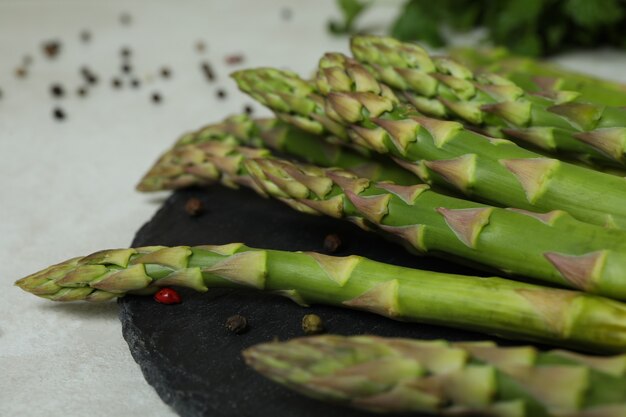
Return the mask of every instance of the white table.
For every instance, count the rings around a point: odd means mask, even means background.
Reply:
[[[152,2],[40,1],[0,0],[0,88],[4,93],[0,101],[0,416],[174,416],[143,378],[122,337],[116,305],[55,304],[25,293],[12,285],[14,280],[54,263],[101,249],[128,246],[136,230],[151,217],[167,194],[141,195],[134,191],[134,185],[147,168],[183,132],[241,111],[249,101],[226,76],[237,67],[225,65],[224,56],[241,52],[246,59],[242,66],[279,66],[309,75],[323,51],[347,51],[347,40],[330,36],[325,30],[327,19],[337,13],[333,1],[280,0]],[[626,54],[602,51],[567,55],[559,59],[571,67],[626,81]],[[124,45],[132,48],[135,72],[143,82],[141,88],[114,90],[109,83],[120,67],[120,50]],[[100,75],[100,84],[83,99],[74,94],[80,83],[78,68],[85,63]],[[39,48],[42,41],[55,38],[62,40],[62,52],[55,60],[44,59]],[[389,5],[371,11],[365,20],[387,22],[396,11]],[[211,61],[217,72],[218,83],[207,83],[198,67],[203,60]],[[13,73],[26,53],[35,58],[25,79],[17,79]],[[57,101],[50,96],[49,87],[55,81],[65,85],[67,96]],[[63,108],[69,117],[63,122],[55,121],[50,113],[56,104]],[[163,80],[157,73],[164,64],[174,72],[171,80]],[[119,15],[126,11],[134,18],[130,26],[121,25]],[[149,100],[153,90],[162,93],[163,102],[156,106]],[[92,33],[92,41],[82,44],[78,34],[85,29]],[[205,42],[208,50],[200,55],[194,47],[198,39]],[[217,87],[227,90],[227,100],[216,100]],[[292,11],[292,18],[285,21],[280,14],[285,7]],[[255,114],[263,114],[257,104]]]

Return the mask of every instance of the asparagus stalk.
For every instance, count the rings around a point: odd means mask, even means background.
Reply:
[[[626,85],[616,82],[569,70],[555,64],[526,57],[513,55],[503,48],[476,49],[459,47],[448,50],[448,54],[454,59],[470,67],[473,71],[490,72],[495,73],[510,80],[528,92],[539,92],[547,86],[560,90],[576,91],[580,93],[578,100],[600,105],[613,106],[626,106]]]
[[[626,228],[626,183],[622,178],[551,159],[522,148],[507,140],[490,138],[465,129],[459,123],[440,120],[418,115],[412,107],[401,103],[390,89],[377,81],[362,65],[339,54],[328,54],[321,60],[318,80],[319,94],[293,73],[265,68],[240,71],[233,75],[240,88],[271,108],[280,119],[286,116],[300,126],[311,125],[317,131],[333,129],[337,135],[391,156],[404,166],[412,170],[426,182],[449,187],[473,197],[497,205],[542,212],[558,209],[564,210],[580,220],[610,227]]]
[[[589,356],[562,350],[540,352],[531,346],[499,347],[491,342],[471,342],[451,343],[441,340],[428,341],[370,336],[351,336],[324,335],[256,345],[245,350],[243,355],[247,363],[263,375],[280,384],[314,398],[379,413],[415,413],[426,412],[441,415],[481,415],[503,417],[616,417],[626,415],[626,355],[607,357]]]
[[[414,44],[403,43],[391,38],[383,38],[371,36],[357,36],[352,39],[351,48],[356,58],[367,65],[378,78],[392,87],[404,91],[409,101],[420,111],[437,118],[459,118],[474,125],[492,127],[509,138],[554,153],[560,152],[577,155],[581,158],[622,165],[626,164],[626,108],[612,107],[577,101],[578,93],[555,89],[549,83],[541,90],[530,95],[511,81],[492,73],[474,75],[469,69],[446,57],[431,58],[424,49]]]
[[[380,263],[357,256],[333,257],[322,254],[253,249],[237,243],[220,246],[172,247],[156,246],[102,251],[83,257],[74,258],[18,280],[16,284],[25,291],[55,301],[101,301],[137,292],[150,292],[162,286],[181,286],[203,291],[216,287],[249,288],[268,291],[287,297],[302,305],[318,303],[365,310],[395,319],[437,324],[476,330],[508,337],[566,345],[601,351],[626,351],[626,304],[574,291],[550,288],[498,278],[480,278],[423,271]]]
[[[253,119],[243,115],[228,118],[222,122],[204,127],[198,131],[185,134],[177,142],[173,148],[168,151],[157,161],[137,187],[140,191],[156,191],[170,189],[177,189],[194,185],[205,185],[217,179],[215,171],[207,167],[204,161],[219,149],[228,149],[214,144],[220,142],[230,145],[240,145],[256,147],[266,147],[301,159],[314,164],[329,167],[339,167],[373,180],[388,180],[398,184],[411,185],[421,181],[415,175],[393,163],[380,158],[376,155],[372,158],[365,156],[334,143],[327,142],[333,138],[326,139],[299,129],[275,119]],[[253,151],[248,150],[246,155],[269,156],[271,152],[264,150]],[[234,186],[233,181],[225,185]]]
[[[626,269],[626,233],[620,230],[612,230],[578,221],[562,211],[541,214],[519,210],[502,209],[443,195],[431,190],[428,185],[399,186],[388,182],[374,182],[337,169],[326,169],[294,163],[269,157],[259,158],[248,149],[220,143],[208,143],[215,150],[203,153],[202,173],[212,181],[219,180],[251,187],[264,196],[272,196],[300,211],[311,214],[322,214],[350,220],[366,230],[375,230],[402,242],[411,252],[453,255],[458,258],[487,266],[507,274],[514,274],[619,299],[626,299],[626,283],[623,274]],[[159,174],[149,173],[142,182],[154,182],[150,177]]]

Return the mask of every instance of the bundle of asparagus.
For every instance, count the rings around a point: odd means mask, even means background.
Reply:
[[[330,131],[377,152],[390,155],[407,168],[411,169],[425,181],[452,188],[474,198],[485,200],[498,205],[535,211],[564,210],[580,220],[613,227],[626,227],[626,207],[619,202],[626,201],[626,183],[622,178],[573,165],[526,150],[506,140],[490,138],[463,128],[461,124],[419,115],[414,107],[400,102],[391,89],[377,81],[360,63],[338,54],[327,54],[320,62],[317,89],[291,72],[264,68],[239,71],[233,75],[241,89],[274,110],[278,117],[314,132]]]
[[[23,290],[54,301],[106,301],[130,294],[150,294],[165,286],[183,286],[202,292],[214,287],[249,287],[285,296],[300,304],[320,303],[370,311],[392,318],[470,329],[501,336],[595,351],[626,352],[626,304],[615,300],[626,300],[626,184],[623,178],[564,162],[572,155],[591,163],[626,165],[626,112],[623,108],[621,87],[568,74],[555,75],[542,66],[529,66],[525,74],[490,65],[501,74],[475,73],[448,58],[429,56],[422,48],[385,38],[355,37],[351,46],[356,59],[329,53],[322,58],[314,81],[305,81],[293,73],[269,68],[242,70],[233,75],[240,88],[275,112],[277,119],[255,120],[239,115],[184,135],[158,160],[136,187],[143,192],[219,183],[231,187],[248,186],[264,197],[277,198],[300,212],[343,218],[402,243],[410,250],[470,262],[513,277],[541,281],[567,290],[495,277],[485,278],[437,273],[388,265],[356,256],[332,257],[321,254],[254,249],[241,244],[167,247],[157,246],[102,251],[55,265],[16,281]],[[540,353],[529,347],[501,349],[488,344],[452,344],[366,337],[346,338],[331,336],[258,346],[245,352],[248,363],[269,377],[306,394],[380,412],[478,413],[501,416],[625,416],[624,357],[601,359],[560,351]],[[553,153],[549,158],[495,135],[508,137]],[[444,194],[436,186],[452,189]]]
[[[166,153],[145,176],[137,187],[141,190],[156,190],[194,182],[199,184],[219,180],[227,185],[237,184],[250,187],[265,196],[273,196],[300,211],[347,219],[366,229],[373,229],[402,240],[411,251],[421,253],[429,252],[450,255],[489,266],[498,271],[536,279],[620,299],[626,299],[626,282],[619,271],[626,270],[626,233],[581,222],[560,211],[543,214],[493,207],[437,193],[424,184],[401,186],[386,182],[376,182],[334,168],[323,169],[271,157],[268,152],[227,144],[220,139],[224,130],[219,124],[207,129],[213,133],[194,146],[186,140]],[[249,136],[239,142],[249,143],[258,137]],[[231,120],[229,129],[234,130],[235,121]],[[387,172],[381,168],[375,172]]]

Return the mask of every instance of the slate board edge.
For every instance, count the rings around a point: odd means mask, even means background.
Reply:
[[[119,318],[122,324],[122,334],[129,347],[131,355],[140,368],[147,383],[153,387],[163,402],[170,407],[174,409],[176,413],[182,416],[199,416],[203,413],[197,413],[198,410],[205,408],[200,404],[194,404],[193,398],[180,391],[173,391],[161,382],[166,380],[166,374],[159,369],[155,364],[154,357],[148,354],[149,350],[144,348],[146,342],[139,336],[141,332],[135,331],[130,317],[132,314],[128,309],[129,304],[123,302],[119,302]],[[168,362],[163,356],[161,360]]]

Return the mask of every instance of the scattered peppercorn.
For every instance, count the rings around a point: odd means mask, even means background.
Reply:
[[[206,50],[206,46],[204,42],[202,41],[198,41],[195,47],[198,52],[204,52]]]
[[[244,316],[239,315],[235,315],[228,318],[225,325],[228,330],[229,331],[236,334],[240,334],[244,333],[247,329],[248,325],[247,320]]]
[[[82,42],[86,43],[90,42],[91,38],[91,34],[89,31],[85,30],[82,30],[80,34],[80,38]]]
[[[281,11],[281,16],[283,20],[290,20],[292,16],[292,10],[288,8],[283,8]]]
[[[341,238],[336,234],[329,234],[324,238],[323,247],[325,252],[330,253],[334,253],[341,247],[342,243]]]
[[[165,67],[163,67],[160,72],[162,77],[165,78],[170,78],[171,74],[171,72],[169,68]]]
[[[194,217],[200,215],[204,210],[204,208],[201,200],[197,199],[199,198],[192,197],[187,200],[185,204],[185,210],[189,215]]]
[[[131,80],[131,86],[134,88],[139,88],[140,86],[140,80],[138,79],[135,79]]]
[[[152,101],[157,104],[161,102],[162,98],[160,94],[158,93],[153,93],[151,97]]]
[[[178,292],[171,288],[165,287],[156,292],[154,296],[154,300],[162,304],[176,304],[181,303],[181,298]]]
[[[242,63],[244,59],[243,55],[239,54],[233,54],[235,55],[230,55],[225,58],[226,63],[229,65],[234,65]]]
[[[66,115],[64,111],[61,108],[57,107],[53,109],[53,114],[54,118],[60,121],[65,119]]]
[[[58,84],[55,84],[51,85],[50,90],[52,96],[56,98],[61,98],[65,95],[65,91],[62,85]]]
[[[222,89],[218,89],[217,92],[217,97],[220,99],[224,99],[226,96],[226,91]]]
[[[118,78],[113,78],[111,82],[113,87],[116,88],[116,89],[121,87],[122,85],[122,83],[120,79]]]
[[[308,335],[319,334],[324,332],[324,325],[322,319],[318,315],[314,314],[306,314],[302,319],[302,329],[304,333]]]
[[[15,71],[15,73],[16,77],[21,78],[25,78],[27,75],[27,71],[26,69],[22,67],[18,67]]]
[[[202,65],[202,69],[206,77],[209,81],[214,81],[215,79],[215,75],[212,66],[207,62],[203,62]]]
[[[86,87],[79,87],[77,90],[77,95],[81,97],[85,97],[87,95],[88,91]]]
[[[132,66],[129,64],[123,64],[121,68],[123,72],[128,74],[129,73],[132,71]]]
[[[129,58],[131,55],[131,49],[128,47],[123,47],[120,52],[123,58]]]
[[[132,17],[129,13],[123,12],[125,13],[120,14],[120,23],[127,26],[131,24],[132,22]]]
[[[80,72],[83,78],[88,84],[93,85],[97,84],[98,80],[98,78],[96,74],[91,71],[88,67],[84,66],[80,69]]]
[[[50,40],[52,41],[47,41],[43,43],[42,47],[44,55],[49,58],[55,58],[60,52],[61,48],[61,44],[60,42],[55,40]]]
[[[254,110],[252,106],[250,105],[245,105],[244,107],[244,111],[246,115],[252,115]]]

